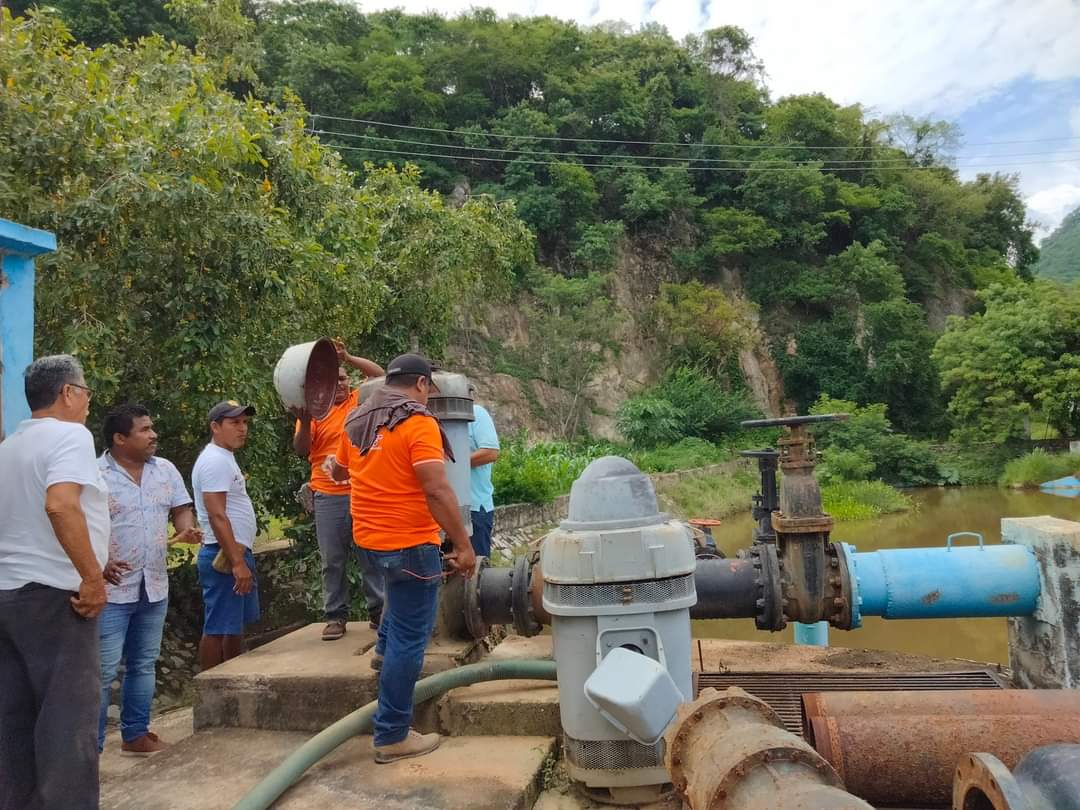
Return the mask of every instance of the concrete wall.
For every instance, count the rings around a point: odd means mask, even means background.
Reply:
[[[1016,685],[1026,688],[1080,688],[1080,523],[1046,516],[1027,518],[1007,518],[1002,520],[1003,542],[1024,545],[1033,551],[1039,563],[1042,587],[1038,606],[1033,616],[1009,619],[1010,663]]]

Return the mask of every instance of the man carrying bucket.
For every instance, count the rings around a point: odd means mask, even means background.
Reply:
[[[290,409],[297,418],[293,448],[299,455],[307,457],[311,465],[310,488],[313,494],[316,532],[322,565],[325,626],[321,637],[325,641],[339,640],[345,634],[350,602],[347,563],[355,548],[352,537],[352,522],[350,510],[350,484],[335,482],[323,469],[324,460],[336,451],[340,441],[346,417],[359,404],[359,390],[351,388],[346,366],[357,369],[369,378],[383,376],[383,369],[371,360],[349,354],[342,343],[335,341],[340,363],[334,405],[325,417],[315,420],[305,409]],[[361,563],[362,584],[372,629],[377,629],[381,616],[384,598],[384,588],[380,570],[368,564],[363,555],[357,555]]]

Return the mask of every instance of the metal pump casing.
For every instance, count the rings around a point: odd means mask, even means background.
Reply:
[[[692,537],[684,525],[659,512],[653,482],[626,459],[610,456],[593,461],[572,486],[567,519],[543,540],[540,557],[544,580],[543,608],[551,614],[554,653],[557,664],[565,758],[570,776],[590,788],[607,790],[612,800],[618,801],[620,792],[668,782],[661,741],[651,746],[637,742],[606,719],[585,697],[584,683],[609,651],[622,647],[646,656],[664,665],[687,702],[693,698],[689,609],[697,600],[694,582],[695,558]]]

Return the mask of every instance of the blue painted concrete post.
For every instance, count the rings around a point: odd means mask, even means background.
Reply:
[[[24,392],[23,373],[33,358],[34,320],[34,256],[56,250],[56,240],[52,233],[20,225],[5,219],[0,219],[0,439],[30,415]]]
[[[801,645],[818,646],[825,647],[829,646],[828,638],[829,628],[828,622],[823,621],[811,624],[796,623],[794,633],[795,639],[795,643]]]

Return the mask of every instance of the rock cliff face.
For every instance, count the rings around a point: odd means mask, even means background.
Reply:
[[[528,299],[488,308],[482,318],[475,312],[463,317],[447,356],[448,362],[471,377],[477,386],[477,400],[489,407],[502,434],[526,432],[534,439],[558,439],[573,433],[576,424],[598,438],[620,439],[614,423],[617,409],[626,399],[658,380],[665,373],[664,360],[657,339],[652,333],[651,311],[662,283],[677,280],[668,256],[654,253],[648,247],[624,239],[618,251],[610,292],[621,317],[612,337],[614,348],[603,350],[603,361],[578,392],[558,387],[540,378],[523,363],[518,366],[504,358],[508,353],[525,359],[542,349],[533,342]],[[763,328],[755,323],[751,345],[739,352],[739,364],[749,392],[763,413],[777,416],[783,409],[784,395],[782,381]],[[719,284],[728,295],[745,297],[737,272],[723,272]]]

